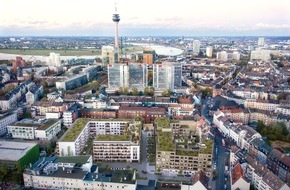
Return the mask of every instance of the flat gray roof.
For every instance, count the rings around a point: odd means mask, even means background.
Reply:
[[[21,158],[32,148],[38,144],[34,143],[19,142],[5,141],[0,141],[0,160],[14,161],[18,161]]]

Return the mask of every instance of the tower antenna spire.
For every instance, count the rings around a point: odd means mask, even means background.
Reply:
[[[115,2],[115,11],[117,14],[117,2]]]

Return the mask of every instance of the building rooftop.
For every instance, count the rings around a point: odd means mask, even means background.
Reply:
[[[129,135],[97,135],[95,139],[95,141],[131,141],[131,136]]]
[[[232,184],[235,184],[240,178],[244,176],[244,173],[242,168],[240,164],[239,163],[233,168],[232,175]]]
[[[51,126],[57,122],[59,121],[55,119],[52,119],[40,121],[29,119],[24,119],[22,120],[17,122],[11,125],[12,126],[19,126],[30,127],[34,127],[38,129],[36,130],[45,130],[49,128]]]
[[[170,122],[169,118],[165,117],[157,117],[154,122],[156,123],[158,128],[169,128],[170,126]]]
[[[57,163],[78,163],[83,164],[87,163],[87,162],[91,156],[92,155],[82,155],[78,156],[73,156],[57,157],[58,158],[54,161]]]
[[[193,176],[191,180],[191,181],[193,185],[199,181],[201,183],[202,183],[205,188],[208,188],[208,184],[209,180],[205,173],[201,170],[199,171],[193,175]]]
[[[131,120],[121,119],[96,119],[84,118],[80,118],[76,120],[74,124],[63,136],[60,140],[60,142],[71,142],[76,140],[76,139],[87,124],[88,122],[93,121],[91,122],[97,121],[95,122],[109,121],[107,122],[116,121],[121,121],[128,122]]]
[[[163,132],[159,131],[158,134],[158,149],[161,151],[174,151],[175,149],[175,145],[174,145],[171,132]]]
[[[271,172],[269,171],[262,177],[264,178],[262,178],[265,183],[273,189],[280,189],[285,183],[275,175]]]
[[[0,141],[0,160],[15,161],[17,161],[28,153],[30,149],[38,145],[36,143],[32,143],[20,142],[22,143],[17,142],[5,141]]]

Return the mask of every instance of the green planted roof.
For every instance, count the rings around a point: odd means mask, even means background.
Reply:
[[[131,141],[131,139],[130,135],[97,135],[95,139],[95,141]]]
[[[155,123],[156,123],[158,128],[169,128],[170,126],[170,122],[169,118],[165,117],[159,117],[155,119]]]
[[[189,151],[183,150],[177,150],[176,153],[176,155],[187,156],[198,156],[199,152],[198,151],[188,150]]]
[[[90,121],[89,119],[81,118],[79,119],[75,122],[73,126],[64,136],[62,140],[62,141],[67,142],[71,142],[75,141],[78,136],[80,133],[84,128],[88,122],[89,121]]]
[[[202,146],[200,149],[200,153],[205,154],[212,154],[213,148],[213,141],[211,140],[203,140],[202,143],[205,144],[206,147],[203,148]]]
[[[66,142],[71,142],[75,141],[78,136],[80,133],[84,128],[88,122],[92,121],[119,121],[128,122],[131,120],[125,119],[96,119],[84,118],[80,118],[74,123],[73,127],[70,128],[61,140],[61,141]]]
[[[173,144],[172,136],[171,132],[159,132],[158,135],[158,147],[159,151],[174,151],[175,149],[174,142]]]

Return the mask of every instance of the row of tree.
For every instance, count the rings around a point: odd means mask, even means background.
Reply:
[[[155,92],[155,91],[154,87],[153,87],[147,86],[149,87],[145,87],[143,92],[141,91],[137,91],[139,90],[135,87],[133,87],[131,91],[130,91],[128,87],[119,87],[119,89],[117,93],[119,95],[123,95],[144,96],[142,95],[149,96],[153,96]],[[161,96],[170,97],[168,96],[172,95],[172,93],[169,89],[166,89],[162,91]]]

